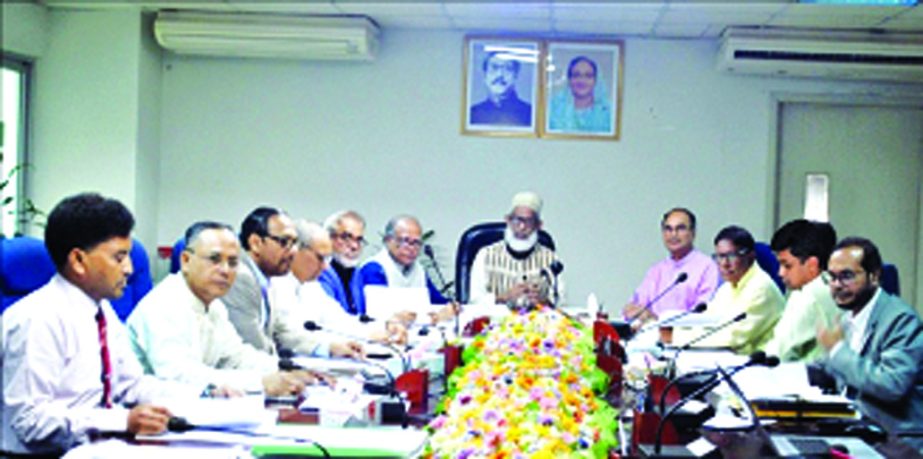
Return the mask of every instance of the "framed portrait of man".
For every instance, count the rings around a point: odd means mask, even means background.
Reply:
[[[549,41],[544,63],[545,75],[545,109],[540,131],[542,137],[584,138],[610,140],[619,140],[623,77],[622,73],[624,50],[622,41]]]
[[[511,38],[467,37],[465,41],[463,114],[462,112],[462,133],[482,135],[527,136],[537,136],[539,80],[540,41],[536,40]]]

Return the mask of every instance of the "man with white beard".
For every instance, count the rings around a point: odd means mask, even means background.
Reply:
[[[358,315],[358,309],[355,303],[352,279],[360,260],[362,249],[367,244],[364,238],[365,220],[357,212],[350,210],[337,212],[326,219],[324,226],[329,233],[333,248],[333,257],[328,266],[322,271],[318,280],[325,292],[339,303],[343,310],[352,315]]]
[[[530,304],[547,302],[549,291],[547,281],[543,281],[542,270],[548,270],[557,257],[554,251],[538,243],[538,235],[542,225],[541,215],[542,199],[534,192],[520,192],[513,197],[510,213],[505,217],[506,227],[503,240],[487,246],[478,251],[471,268],[470,291],[470,302],[475,304],[494,303],[502,304],[517,303],[524,301]],[[559,284],[559,295],[564,296]]]

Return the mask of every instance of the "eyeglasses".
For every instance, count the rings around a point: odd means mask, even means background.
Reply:
[[[668,233],[677,232],[675,233],[684,232],[690,230],[688,226],[684,224],[680,224],[675,226],[672,226],[664,224],[661,228],[663,233]]]
[[[190,253],[206,261],[211,265],[216,267],[226,264],[229,269],[236,269],[240,262],[239,258],[235,256],[227,257],[222,257],[221,254],[215,253],[207,256],[205,255],[198,254],[192,250],[186,250]]]
[[[415,249],[419,249],[422,247],[423,243],[421,239],[414,239],[406,237],[392,237],[392,240],[399,246],[404,246],[409,247]]]
[[[838,273],[830,271],[826,271],[822,273],[822,277],[827,284],[831,284],[834,282],[838,282],[845,286],[854,284],[859,274],[866,273],[862,270],[855,272],[851,270],[843,270]]]
[[[333,238],[343,240],[341,241],[353,243],[363,246],[368,242],[365,240],[363,236],[355,236],[345,231],[340,233],[336,233],[332,235]]]
[[[748,253],[749,251],[745,249],[742,249],[735,252],[723,253],[714,253],[712,256],[713,260],[714,260],[718,263],[725,261],[732,263],[736,262],[740,258]]]
[[[526,227],[534,227],[537,223],[537,219],[533,217],[525,217],[514,215],[510,215],[508,218],[509,223],[514,226],[519,225]]]
[[[282,248],[286,250],[290,249],[294,246],[296,242],[296,238],[280,236],[268,234],[264,237],[274,241]]]

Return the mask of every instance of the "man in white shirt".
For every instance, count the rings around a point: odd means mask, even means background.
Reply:
[[[834,302],[828,286],[820,274],[826,270],[827,262],[836,242],[836,234],[831,224],[798,219],[784,224],[773,236],[771,246],[779,261],[779,275],[790,291],[781,317],[773,331],[773,336],[763,349],[767,354],[776,355],[783,361],[814,361],[823,356],[823,350],[817,345],[816,332],[818,326],[831,327],[836,321],[841,312]]]
[[[316,328],[332,332],[333,337],[346,335],[376,341],[406,343],[407,337],[406,329],[399,321],[387,321],[385,326],[375,321],[364,324],[360,322],[358,317],[350,314],[341,307],[339,302],[327,294],[322,285],[318,282],[318,278],[328,265],[333,249],[330,234],[318,223],[301,219],[295,222],[298,239],[297,250],[294,256],[290,274],[270,278],[270,284],[275,298],[279,298],[291,320],[301,323],[313,323]],[[357,353],[361,353],[361,347],[357,347]]]
[[[92,193],[85,193],[65,198],[50,212],[45,229],[45,244],[57,269],[57,274],[45,285],[10,307],[3,315],[3,369],[2,450],[9,454],[59,454],[101,432],[128,432],[134,434],[156,434],[164,431],[171,413],[165,408],[149,404],[157,396],[179,396],[178,387],[145,375],[131,350],[122,325],[108,301],[120,296],[133,269],[129,255],[134,218],[121,202]],[[191,387],[186,395],[197,395]]]
[[[919,451],[923,451],[923,439],[918,435],[923,424],[923,374],[920,364],[923,359],[923,323],[915,310],[900,299],[883,291],[879,286],[882,261],[877,247],[868,239],[853,237],[841,240],[836,246],[830,258],[825,276],[834,300],[840,308],[846,311],[841,323],[832,327],[820,327],[816,338],[827,354],[822,363],[823,370],[835,379],[848,398],[856,400],[861,412],[879,423],[892,435],[908,435],[905,441]]]
[[[228,319],[226,308],[219,298],[226,293],[235,280],[240,251],[238,242],[230,226],[214,222],[198,222],[189,227],[185,234],[185,248],[181,256],[181,272],[168,276],[145,296],[132,313],[127,322],[134,350],[146,372],[166,379],[182,381],[210,389],[213,395],[237,395],[246,391],[261,390],[270,395],[298,394],[311,377],[303,373],[278,372],[278,359],[243,342]]]

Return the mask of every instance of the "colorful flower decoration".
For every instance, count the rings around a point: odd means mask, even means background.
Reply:
[[[449,379],[447,394],[437,411],[442,413],[428,425],[431,432],[427,455],[436,458],[606,458],[611,447],[616,447],[617,411],[599,397],[608,387],[608,376],[596,367],[591,334],[587,328],[552,309],[540,307],[532,310],[514,313],[488,332],[476,338],[464,353],[465,366],[457,369]]]

